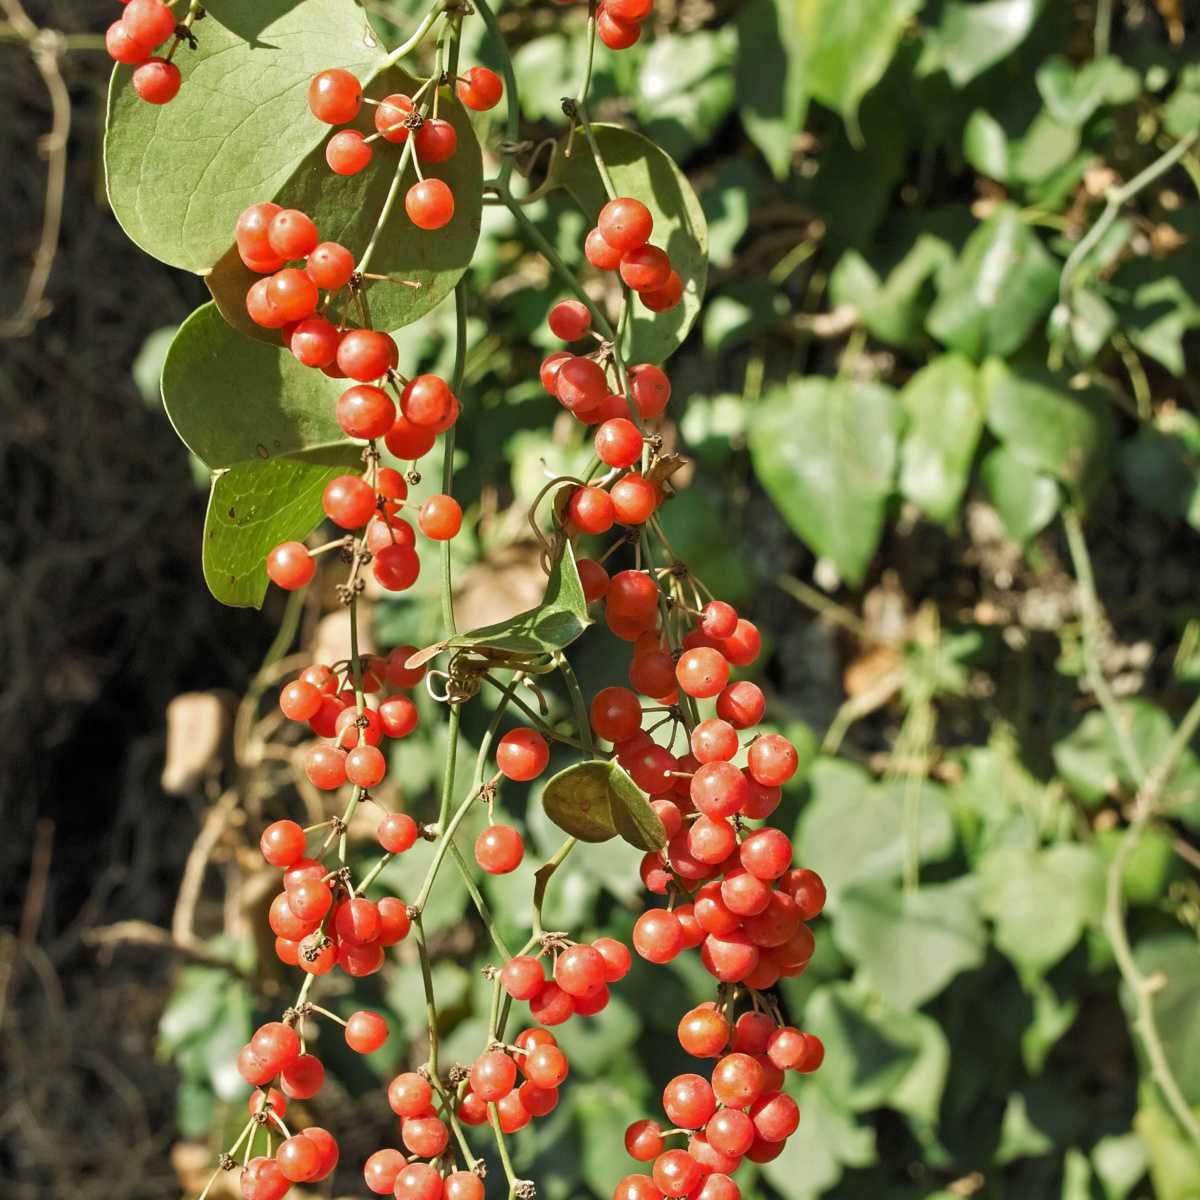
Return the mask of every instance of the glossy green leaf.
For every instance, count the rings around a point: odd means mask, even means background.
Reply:
[[[881,535],[886,501],[892,490],[901,410],[894,392],[885,385],[841,379],[810,378],[771,391],[762,402],[751,429],[750,444],[757,476],[793,529],[815,553],[830,558],[847,581],[857,585],[866,573]]]
[[[1011,174],[1009,140],[1004,128],[992,114],[983,109],[976,109],[968,119],[963,134],[963,154],[969,164],[982,174],[1002,182],[1008,180]]]
[[[900,395],[908,418],[900,453],[899,486],[901,493],[934,519],[946,524],[956,516],[970,474],[971,466],[983,426],[983,405],[975,366],[962,355],[943,355],[922,368],[906,385]]]
[[[1045,0],[978,0],[971,2],[948,0],[943,7],[940,23],[928,36],[932,53],[930,65],[941,66],[957,87],[963,87],[980,74],[1012,53],[1028,35],[1045,4]]]
[[[125,232],[146,252],[174,266],[201,272],[212,266],[230,246],[236,216],[251,203],[272,198],[309,154],[324,143],[331,129],[308,112],[305,92],[314,74],[331,66],[345,67],[364,79],[381,67],[385,55],[360,6],[351,0],[213,0],[196,30],[198,49],[175,56],[184,80],[178,95],[168,106],[146,105],[131,88],[131,67],[115,66],[109,92],[105,142],[105,168],[110,203]]]
[[[1052,56],[1039,66],[1035,76],[1038,90],[1051,116],[1064,124],[1082,126],[1102,105],[1130,103],[1140,93],[1140,80],[1136,71],[1124,65],[1113,56],[1093,60],[1076,69],[1064,56]]]
[[[651,242],[665,250],[684,285],[683,301],[671,311],[653,314],[633,298],[631,318],[623,349],[626,361],[661,363],[682,343],[700,311],[706,283],[708,234],[704,215],[696,195],[678,167],[664,151],[641,134],[617,126],[597,124],[592,128],[618,194],[636,196],[650,209],[655,224]],[[577,133],[570,159],[564,156],[565,143],[560,143],[551,170],[553,178],[570,192],[593,224],[607,198],[603,184],[582,134]]]
[[[979,910],[976,883],[970,876],[947,884],[926,885],[913,892],[882,884],[858,885],[845,889],[838,902],[833,936],[840,950],[858,964],[857,980],[898,1008],[914,1010],[941,992],[957,974],[982,964],[988,941]]]
[[[981,464],[981,476],[991,501],[1010,536],[1023,545],[1049,524],[1058,510],[1060,498],[1059,488],[1054,479],[1030,466],[1017,455],[1003,446],[998,446],[987,453]]]
[[[1075,389],[1064,379],[1040,369],[1015,369],[997,359],[988,360],[981,371],[981,382],[985,398],[988,428],[1014,455],[1031,468],[1054,476],[1084,495],[1096,483],[1107,462],[1115,427],[1110,398],[1097,387]]]
[[[454,218],[435,232],[417,229],[404,210],[404,194],[418,180],[409,162],[369,261],[369,272],[405,281],[367,280],[362,291],[372,328],[394,330],[420,319],[448,295],[471,261],[479,234],[482,203],[482,160],[472,121],[447,87],[439,97],[438,115],[453,125],[458,137],[456,153],[444,163],[421,166],[425,177],[444,179],[455,197]],[[325,163],[323,145],[314,149],[267,199],[307,213],[318,226],[322,239],[341,243],[359,257],[372,240],[394,182],[403,147],[381,139],[373,143],[374,157],[366,169],[350,177],[334,174]],[[245,267],[232,243],[232,224],[226,249],[205,280],[223,316],[245,334],[278,345],[279,333],[261,328],[249,319],[245,305],[246,292],[259,276]],[[365,91],[375,99],[394,93],[412,94],[417,88],[411,77],[395,67],[378,74]],[[352,324],[367,324],[363,308],[345,295],[336,308]],[[352,127],[373,133],[373,108],[365,105]]]
[[[584,842],[602,842],[619,835],[636,848],[646,851],[661,849],[666,841],[665,829],[645,797],[621,767],[609,761],[583,761],[575,764],[559,772],[548,781],[542,793],[542,803],[548,815],[561,829]]]
[[[927,328],[943,344],[978,360],[990,354],[1007,356],[1018,348],[1047,312],[1057,291],[1059,268],[1030,227],[1021,218],[1016,209],[1004,205],[982,223],[968,241],[954,267],[941,275],[939,295],[928,317]]]
[[[1163,120],[1166,131],[1176,137],[1183,137],[1200,128],[1200,64],[1193,63],[1180,73],[1179,82],[1163,109]]]
[[[793,6],[785,0],[751,0],[736,11],[738,42],[735,75],[740,118],[748,135],[762,153],[776,178],[785,178],[790,168],[795,138],[803,130],[808,105],[807,82],[808,66],[807,47],[799,37],[796,22],[792,20]]]
[[[303,540],[323,519],[322,495],[326,485],[335,477],[361,467],[361,449],[348,444],[263,460],[246,460],[223,470],[214,476],[205,522],[202,560],[205,580],[214,596],[226,605],[260,607],[268,586],[265,561],[270,550],[282,541]]]
[[[856,127],[859,106],[865,94],[880,81],[891,62],[905,28],[921,7],[922,0],[799,0],[794,9],[801,41],[809,50],[809,84],[813,96],[842,115],[852,128]]]
[[[1024,975],[1034,977],[1044,973],[1075,945],[1087,925],[1099,923],[1104,897],[1104,871],[1099,857],[1086,846],[1063,843],[1044,850],[1014,846],[999,846],[987,854],[978,866],[983,912],[995,922],[995,942]]]

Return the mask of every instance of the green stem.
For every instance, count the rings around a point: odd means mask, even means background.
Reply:
[[[566,839],[559,849],[535,874],[535,888],[533,901],[534,913],[532,941],[536,942],[545,933],[542,912],[549,883],[554,874],[577,844],[577,839],[572,836]]]
[[[415,139],[411,137],[406,140],[390,186],[371,237],[357,264],[357,270],[361,273],[366,273],[376,249],[383,230],[389,218],[397,200],[405,170],[414,152]]]
[[[447,756],[439,805],[438,825],[440,831],[444,829],[452,799],[454,787],[458,745],[461,725],[461,705],[457,703],[450,703],[450,716],[447,729]]]
[[[467,335],[466,288],[464,281],[460,279],[454,290],[456,329],[455,354],[450,390],[456,397],[460,393],[464,379]],[[447,638],[452,638],[457,632],[453,604],[451,540],[446,538],[441,544],[441,565],[442,569],[441,598],[442,615]],[[444,433],[443,450],[442,491],[444,495],[452,495],[456,438],[454,424]]]
[[[496,43],[500,53],[500,68],[504,83],[506,103],[506,126],[505,137],[508,144],[503,151],[501,164],[495,181],[502,193],[506,191],[514,168],[512,148],[518,142],[520,117],[519,98],[516,78],[506,41],[499,27],[495,14],[486,0],[473,0],[475,7],[482,18],[489,34]]]
[[[491,1124],[495,1138],[497,1149],[509,1187],[508,1196],[509,1200],[513,1200],[518,1186],[522,1182],[516,1175],[511,1159],[505,1136],[500,1125],[498,1110],[495,1104],[488,1105]]]
[[[398,47],[389,53],[385,61],[386,66],[391,66],[398,62],[417,48],[427,35],[440,16],[453,4],[454,0],[448,0],[439,4],[426,15],[411,36]]]
[[[426,1015],[429,1039],[429,1049],[427,1061],[430,1074],[436,1079],[438,1075],[439,1037],[437,1028],[438,1018],[430,961],[421,916],[419,912],[411,924],[414,940],[417,947],[425,996]]]
[[[576,676],[565,655],[560,651],[553,656],[564,679],[571,699],[580,736],[583,741],[586,752],[593,757],[595,753],[595,745],[588,712],[588,707]]]

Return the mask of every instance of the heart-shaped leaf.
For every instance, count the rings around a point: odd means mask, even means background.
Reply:
[[[590,623],[585,596],[573,553],[569,544],[565,545],[550,574],[542,603],[503,621],[461,634],[422,649],[406,660],[413,669],[448,649],[466,649],[494,652],[514,665],[523,659],[532,659],[555,653],[575,641]]]
[[[622,350],[628,361],[661,363],[682,343],[699,313],[707,276],[707,226],[700,203],[683,173],[665,152],[639,133],[616,125],[592,124],[592,131],[618,194],[632,196],[645,204],[652,214],[654,224],[651,242],[666,251],[684,286],[683,299],[672,311],[654,314],[635,298],[631,298],[632,312]],[[551,168],[551,178],[571,194],[593,223],[607,199],[601,178],[583,134],[577,130],[569,159],[565,153],[565,143],[559,142]]]
[[[236,218],[247,205],[272,198],[331,130],[308,112],[305,93],[314,74],[329,67],[344,67],[365,80],[382,68],[386,56],[361,7],[351,0],[212,0],[196,30],[198,50],[176,56],[184,79],[177,97],[167,106],[148,105],[132,90],[130,66],[115,66],[110,85],[105,140],[105,164],[108,195],[115,215],[129,237],[148,253],[176,267],[199,272],[211,267],[229,247]]]
[[[543,789],[542,801],[547,814],[558,827],[582,841],[595,843],[607,841],[619,834],[628,843],[644,851],[657,851],[667,842],[665,829],[645,797],[622,768],[615,763],[597,760],[577,763],[552,777]]]
[[[437,231],[420,231],[404,211],[403,196],[417,180],[412,163],[408,163],[369,261],[369,272],[402,281],[367,280],[362,290],[372,328],[392,330],[414,322],[443,300],[469,265],[479,236],[482,201],[482,162],[478,141],[463,107],[444,88],[438,102],[438,114],[454,126],[458,139],[456,153],[444,163],[421,167],[423,176],[445,180],[456,198],[453,220]],[[325,163],[323,144],[316,147],[300,162],[288,180],[269,197],[279,204],[306,212],[316,224],[323,240],[337,241],[359,257],[370,243],[391,189],[404,147],[381,140],[374,143],[374,156],[368,168],[350,177],[335,175]],[[227,237],[227,248],[205,280],[223,316],[244,333],[278,345],[279,333],[257,326],[246,313],[245,294],[259,276],[246,268]],[[378,99],[392,93],[413,94],[418,84],[396,67],[379,74],[365,91]],[[355,325],[367,323],[348,291],[333,310]],[[373,108],[365,106],[351,127],[373,132]]]

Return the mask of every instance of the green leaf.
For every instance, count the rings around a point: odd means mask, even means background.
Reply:
[[[936,521],[947,524],[955,517],[969,478],[972,462],[983,426],[983,406],[975,365],[960,355],[944,355],[933,360],[909,380],[900,395],[908,417],[900,454],[899,490]]]
[[[838,902],[833,936],[839,948],[858,964],[857,980],[901,1009],[916,1009],[940,993],[957,974],[982,964],[988,941],[978,907],[976,880],[968,877],[946,884],[926,885],[916,891],[902,891],[885,884],[861,884],[846,889]]]
[[[1121,63],[1117,58],[1110,56],[1089,61],[1076,70],[1069,60],[1056,54],[1039,65],[1035,75],[1038,90],[1051,116],[1063,124],[1082,126],[1102,105],[1128,103],[1137,98],[1141,88],[1137,72]]]
[[[1019,348],[1053,302],[1058,283],[1059,267],[1015,208],[1004,205],[980,225],[968,240],[955,266],[941,275],[939,293],[927,320],[928,331],[942,343],[978,360],[990,354],[1006,356]]]
[[[1144,1089],[1150,1095],[1134,1117],[1134,1128],[1145,1148],[1153,1196],[1158,1200],[1195,1200],[1200,1194],[1200,1160],[1194,1143],[1175,1118],[1150,1089]],[[1192,1108],[1195,1114],[1200,1117],[1200,1106]]]
[[[990,113],[983,109],[976,109],[968,119],[963,131],[963,153],[968,163],[980,173],[1002,182],[1008,181],[1011,173],[1009,139],[1001,123]]]
[[[905,28],[921,7],[922,0],[800,0],[795,9],[801,44],[808,48],[809,84],[813,96],[842,115],[853,130],[857,125],[858,110],[863,96],[880,81],[891,62]]]
[[[1131,1132],[1123,1135],[1109,1135],[1102,1138],[1093,1147],[1091,1155],[1094,1170],[1104,1189],[1104,1200],[1125,1200],[1146,1172],[1147,1161],[1145,1149],[1136,1133]]]
[[[1040,369],[1017,370],[994,358],[984,365],[981,377],[987,408],[987,424],[992,433],[1017,457],[1032,469],[1051,474],[1085,496],[1097,481],[1109,453],[1114,434],[1114,421],[1109,398],[1099,387],[1071,389],[1066,380]]]
[[[458,634],[423,650],[409,661],[426,661],[446,649],[468,649],[484,652],[493,651],[510,659],[533,658],[553,654],[574,642],[591,623],[573,551],[566,543],[551,572],[541,604],[505,620],[468,632]]]
[[[649,207],[655,225],[651,241],[667,252],[684,285],[683,300],[674,310],[653,315],[635,300],[623,349],[626,361],[661,363],[682,343],[699,313],[706,283],[708,235],[704,215],[697,197],[680,169],[663,150],[639,133],[618,126],[598,124],[591,126],[618,194],[636,196]],[[573,196],[593,224],[608,197],[582,133],[577,133],[571,157],[566,159],[561,142],[551,166],[551,177]]]
[[[989,451],[981,463],[981,476],[992,503],[1010,536],[1023,545],[1048,525],[1058,511],[1060,495],[1058,486],[1052,477],[1038,471],[1005,446],[998,446]]]
[[[574,764],[553,776],[547,783],[542,794],[542,803],[547,813],[560,829],[584,842],[604,842],[619,834],[632,845],[645,851],[659,850],[666,842],[666,834],[661,822],[642,793],[619,765],[606,761],[586,761]]]
[[[886,882],[900,877],[905,859],[906,801],[915,799],[915,825],[916,851],[922,863],[943,858],[953,849],[954,835],[944,789],[936,783],[917,781],[916,796],[905,796],[905,781],[876,784],[863,769],[840,759],[820,758],[814,762],[807,781],[811,797],[802,812],[795,836],[799,860],[820,865],[820,872],[831,894],[831,907],[836,910],[841,891],[855,883]]]
[[[1121,475],[1134,501],[1166,517],[1184,521],[1193,528],[1200,530],[1200,421],[1183,409],[1172,409],[1156,415],[1154,426],[1141,426],[1134,436],[1121,444],[1118,460]]]
[[[776,286],[764,279],[735,283],[718,295],[711,297],[704,310],[703,339],[705,349],[714,357],[726,355],[732,350],[777,325],[789,314],[789,303]]]
[[[439,97],[439,115],[457,130],[457,150],[447,162],[422,167],[425,177],[444,179],[455,196],[453,220],[435,232],[419,230],[408,217],[403,204],[404,193],[417,180],[410,163],[389,216],[375,244],[368,270],[403,281],[366,280],[362,292],[372,328],[394,330],[420,319],[446,297],[470,264],[479,234],[482,203],[482,159],[472,123],[462,105],[447,92]],[[339,242],[359,257],[372,239],[394,180],[403,147],[381,139],[374,143],[374,156],[368,168],[352,176],[339,176],[328,169],[321,146],[310,152],[284,184],[268,197],[283,206],[306,212],[318,226],[322,239]],[[232,224],[226,250],[205,280],[223,316],[243,333],[278,345],[279,333],[256,325],[246,313],[245,294],[259,276],[244,266],[232,241]],[[381,73],[366,90],[375,99],[394,93],[412,94],[418,88],[413,78],[395,67]],[[366,105],[351,127],[373,133],[373,108]],[[351,324],[367,324],[360,307],[351,301],[343,308]]]
[[[932,53],[932,62],[944,69],[956,87],[962,87],[991,66],[1010,55],[1028,35],[1045,4],[1045,0],[987,0],[971,3],[949,0],[944,6],[939,27],[928,35]]]
[[[1104,899],[1104,873],[1101,861],[1093,851],[1081,845],[1064,843],[1043,850],[1014,846],[998,846],[985,855],[979,865],[982,909],[995,923],[995,942],[1025,978],[1036,978],[1056,963],[1075,945],[1086,926],[1099,924]]]
[[[777,179],[785,179],[790,169],[795,138],[803,130],[808,104],[806,81],[808,67],[807,46],[799,40],[796,23],[789,19],[794,9],[786,0],[751,0],[739,9],[736,16],[738,39],[736,66],[736,90],[742,124],[750,138],[760,150]]]
[[[131,88],[131,67],[116,66],[110,84],[104,149],[108,195],[114,213],[129,237],[148,253],[176,267],[199,272],[211,267],[229,247],[236,218],[251,203],[271,199],[308,155],[323,144],[331,130],[308,112],[305,93],[314,74],[329,67],[344,67],[365,80],[383,64],[384,52],[359,5],[349,0],[213,0],[196,32],[199,49],[175,57],[184,79],[178,95],[168,106],[147,105]]]
[[[1163,124],[1167,132],[1177,137],[1184,137],[1200,128],[1200,66],[1193,64],[1181,71],[1178,85],[1163,109]]]
[[[240,462],[214,476],[204,527],[203,568],[206,583],[216,599],[229,606],[260,607],[268,586],[265,563],[268,552],[282,541],[303,540],[323,519],[322,495],[327,483],[361,465],[361,451],[357,446],[347,445],[266,460]]]
[[[707,222],[710,260],[716,266],[728,266],[733,260],[735,248],[749,226],[750,215],[764,189],[765,179],[761,171],[749,159],[733,158],[721,162],[700,196],[700,203]]]
[[[895,393],[885,385],[841,379],[810,378],[774,390],[763,400],[751,429],[750,444],[757,476],[792,528],[815,553],[830,558],[847,581],[856,586],[865,575],[881,535],[887,498],[892,490],[900,415]]]
[[[1183,1095],[1189,1105],[1200,1105],[1200,945],[1193,934],[1181,930],[1151,935],[1137,942],[1134,956],[1141,974],[1146,977],[1161,977],[1163,984],[1153,995],[1154,1013],[1164,1052]],[[1121,986],[1122,1002],[1131,1023],[1136,1019],[1136,1006],[1127,986]]]

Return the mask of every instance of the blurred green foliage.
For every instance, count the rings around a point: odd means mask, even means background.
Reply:
[[[820,1074],[790,1084],[804,1113],[799,1133],[775,1163],[745,1170],[747,1199],[1017,1197],[1023,1200],[1186,1200],[1200,1196],[1200,1154],[1167,1108],[1129,1032],[1130,1005],[1103,928],[1106,876],[1139,786],[1123,741],[1147,768],[1160,758],[1197,682],[1194,583],[1164,600],[1150,578],[1103,569],[1104,545],[1126,524],[1158,538],[1141,566],[1195,553],[1200,517],[1195,329],[1200,328],[1200,159],[1190,150],[1127,202],[1086,254],[1063,266],[1111,192],[1200,131],[1196,17],[1124,5],[1109,29],[1094,24],[1109,6],[1020,0],[751,0],[739,5],[673,7],[630,52],[598,54],[592,108],[601,119],[631,120],[684,165],[709,221],[713,270],[701,321],[671,366],[678,438],[698,470],[662,516],[679,556],[762,625],[772,719],[810,750],[777,818],[831,889],[811,969],[781,987],[786,1011],[827,1044]],[[474,596],[506,585],[498,563],[543,482],[586,459],[587,442],[535,383],[555,289],[503,210],[487,208],[472,278],[472,321],[456,489],[477,521],[475,539],[456,546],[458,579]],[[563,1028],[575,1071],[556,1113],[516,1139],[518,1167],[548,1200],[605,1195],[630,1167],[620,1148],[626,1122],[657,1110],[662,1083],[685,1063],[671,1035],[684,1008],[711,995],[710,981],[692,957],[661,969],[639,964],[601,1016]],[[1121,879],[1137,964],[1162,984],[1153,1001],[1165,1050],[1187,1101],[1200,1113],[1199,756],[1187,748]],[[210,968],[189,968],[162,1025],[162,1046],[181,1066],[180,1125],[198,1135],[233,1094],[229,1063],[250,1022],[251,996]],[[436,973],[450,1061],[478,1053],[489,999],[479,969],[491,960],[456,876],[443,873],[425,924],[446,953]],[[529,136],[561,132],[560,97],[573,92],[583,57],[581,12],[529,4],[508,10]],[[642,902],[636,853],[619,841],[580,848],[551,887],[547,926],[626,937]],[[413,964],[398,961],[356,995],[389,1013],[399,1034],[380,1061],[336,1063],[351,1090],[376,1089],[424,1028]],[[1102,646],[1085,647],[1059,516],[1084,515],[1112,625]],[[437,706],[422,696],[424,726],[395,753],[411,810],[428,815],[442,760]],[[428,644],[441,634],[433,568],[410,597],[380,603],[375,626],[380,641]],[[1103,675],[1124,669],[1101,652],[1135,639],[1151,647],[1123,686],[1116,729],[1095,703],[1084,650]],[[402,333],[402,361],[444,372],[454,345],[447,306]],[[572,264],[586,225],[568,197],[555,192],[527,211]],[[545,858],[561,841],[538,799],[506,784],[499,800]],[[529,914],[533,867],[482,884],[515,938]],[[572,651],[586,691],[620,680],[617,657],[599,634]],[[421,846],[378,880],[403,896],[421,874]],[[467,742],[480,737],[493,695],[468,709]],[[471,21],[464,56],[495,61]],[[992,513],[999,532],[981,544],[971,516]],[[566,696],[546,693],[552,719],[568,719]],[[891,594],[902,615],[890,624],[877,614]],[[483,121],[481,141],[494,148],[500,127]]]

